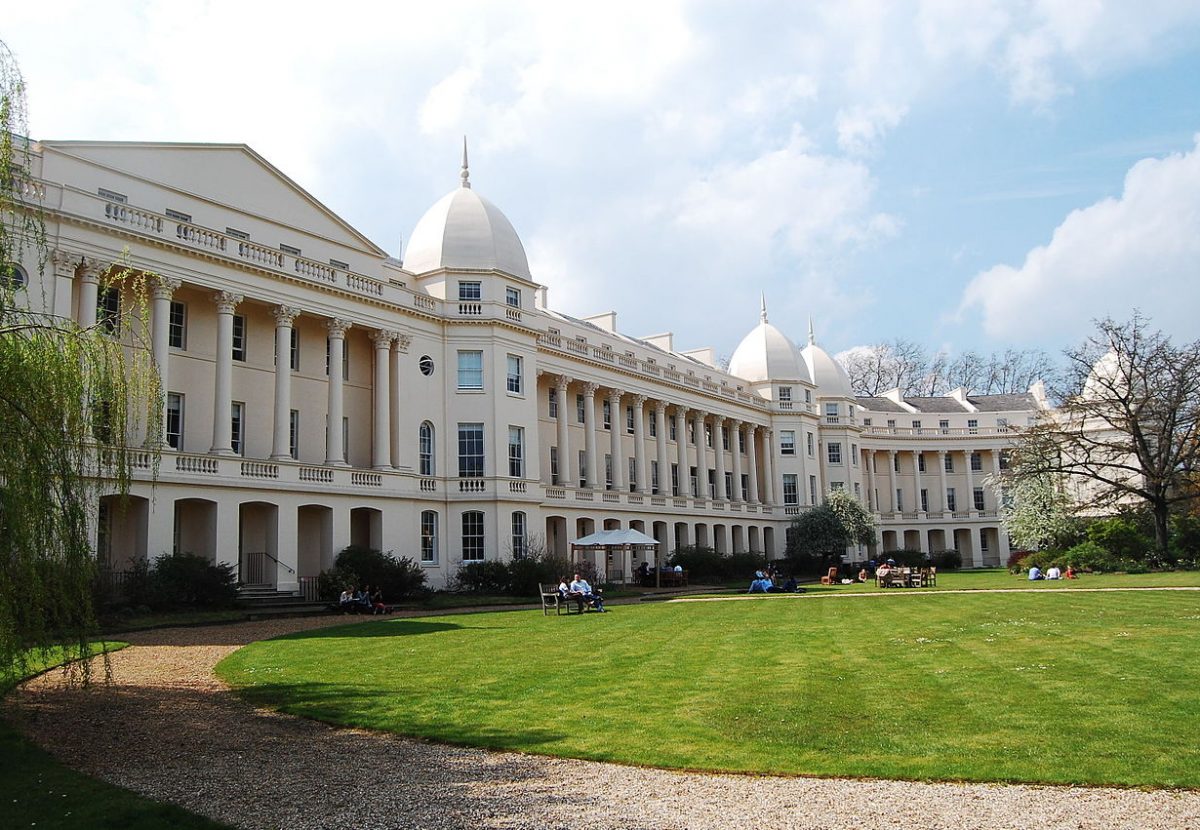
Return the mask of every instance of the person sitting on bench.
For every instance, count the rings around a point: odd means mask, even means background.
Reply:
[[[594,592],[590,584],[577,573],[568,587],[572,595],[578,595],[585,602],[599,612],[604,613],[603,600],[599,594]]]
[[[574,601],[577,603],[578,610],[581,614],[584,609],[584,600],[581,594],[574,593],[568,584],[566,576],[562,576],[557,590],[560,597],[563,602]]]

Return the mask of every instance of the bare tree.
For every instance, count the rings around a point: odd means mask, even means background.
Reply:
[[[985,356],[971,349],[952,358],[944,351],[930,352],[914,341],[899,339],[855,348],[838,355],[851,380],[852,387],[857,395],[875,397],[897,387],[903,396],[926,397],[943,395],[960,386],[975,394],[1010,394],[1024,392],[1036,381],[1046,376],[1052,367],[1049,357],[1040,350],[1010,350]]]
[[[1100,513],[1131,502],[1143,502],[1153,514],[1158,551],[1166,554],[1169,516],[1173,507],[1196,499],[1196,474],[1200,467],[1200,341],[1177,347],[1161,332],[1149,330],[1147,319],[1136,312],[1129,322],[1098,321],[1097,331],[1078,348],[1066,351],[1067,366],[1051,390],[1061,404],[1021,435],[1013,474],[1027,476],[1052,475],[1064,478],[1081,509]]]

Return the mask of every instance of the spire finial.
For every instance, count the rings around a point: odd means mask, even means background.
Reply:
[[[471,188],[469,177],[468,152],[467,149],[467,139],[464,134],[463,141],[463,150],[462,165],[460,173],[461,186],[468,189]]]
[[[768,322],[766,303],[765,298],[765,291],[760,294],[760,321],[764,323]]]
[[[808,321],[808,344],[815,344],[815,337],[813,323],[812,318],[813,317],[809,316]]]

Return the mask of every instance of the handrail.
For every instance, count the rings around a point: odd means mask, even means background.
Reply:
[[[246,552],[245,555],[250,556],[260,555],[268,557],[279,565],[281,565],[287,569],[291,574],[296,574],[296,570],[286,563],[284,563],[272,554],[266,551],[256,551],[252,552]]]

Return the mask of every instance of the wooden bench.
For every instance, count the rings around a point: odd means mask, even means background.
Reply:
[[[559,616],[565,610],[568,615],[572,613],[573,608],[576,613],[582,613],[584,609],[582,601],[578,599],[564,596],[559,592],[557,584],[539,584],[539,588],[544,617],[548,615],[550,608],[554,609]]]

